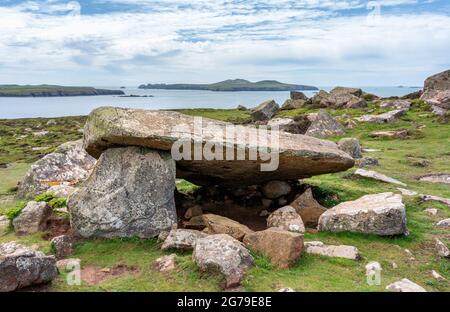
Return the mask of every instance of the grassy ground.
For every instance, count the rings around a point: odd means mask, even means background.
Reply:
[[[266,258],[255,255],[255,265],[247,275],[242,287],[243,291],[272,291],[284,287],[291,287],[299,291],[384,291],[387,284],[406,277],[431,291],[450,291],[450,261],[437,257],[434,249],[433,238],[438,237],[446,243],[450,242],[449,232],[433,227],[436,221],[450,216],[450,208],[436,203],[422,203],[415,197],[404,197],[410,237],[382,237],[344,233],[305,233],[305,240],[320,240],[326,243],[352,245],[358,247],[363,257],[361,261],[328,258],[304,254],[295,266],[288,270],[279,270],[272,267]],[[422,193],[450,197],[450,189],[448,185],[418,182],[415,177],[429,173],[450,172],[450,124],[440,124],[429,112],[418,106],[407,113],[399,122],[383,125],[360,124],[354,129],[349,129],[345,136],[359,138],[364,148],[373,148],[381,151],[364,154],[379,159],[381,166],[372,169],[398,179],[408,184],[407,188]],[[135,273],[111,278],[95,285],[68,286],[65,282],[65,274],[60,275],[49,289],[57,291],[208,291],[220,290],[218,276],[200,273],[192,262],[190,253],[177,253],[178,271],[166,274],[158,273],[151,269],[151,261],[164,254],[170,254],[159,249],[160,244],[154,240],[125,239],[81,241],[77,243],[75,257],[81,258],[82,266],[111,267],[121,264],[138,269]],[[355,199],[366,194],[396,190],[396,186],[363,178],[355,178],[350,175],[353,169],[348,172],[318,176],[304,181],[318,187],[325,193],[335,194],[335,199],[324,203],[330,207],[338,202]],[[1,169],[0,192],[6,194],[28,166],[38,155],[25,155],[32,144],[51,144],[50,138],[44,143],[29,139],[26,146],[19,146],[10,138],[8,148],[11,153],[0,153],[1,160],[16,163],[8,169]],[[184,110],[185,113],[223,120],[245,122],[249,112],[232,110],[200,110]],[[414,131],[413,138],[404,140],[381,140],[368,137],[370,131],[405,128]],[[29,245],[38,244],[46,253],[51,251],[49,243],[41,238],[42,234],[18,237],[10,233],[0,237],[0,242],[19,240]],[[370,286],[366,283],[365,266],[370,261],[378,261],[382,264],[381,286]],[[54,133],[61,133],[62,137],[54,138],[58,143],[77,136],[75,126],[68,130],[54,129]],[[357,110],[333,111],[336,116],[357,116],[363,113]],[[185,181],[178,181],[177,188],[187,192],[195,187]],[[421,159],[431,160],[430,167],[415,167],[414,162]],[[11,129],[22,129],[24,121],[7,121]],[[439,214],[435,217],[428,216],[423,210],[430,207],[438,208]],[[290,116],[315,110],[301,109],[279,113]],[[435,270],[445,277],[448,281],[437,281],[431,275],[431,270]],[[411,260],[405,249],[410,250],[416,259]],[[5,128],[5,121],[0,121],[0,130]],[[393,268],[393,261],[399,267]],[[31,120],[24,124],[34,124]],[[330,138],[337,141],[339,137]]]

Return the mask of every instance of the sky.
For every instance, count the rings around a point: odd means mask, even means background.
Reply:
[[[450,0],[383,0],[373,1],[351,0],[231,0],[224,1],[184,0],[0,0],[0,84],[44,84],[111,86],[136,86],[142,83],[209,83],[228,79],[241,78],[253,81],[273,79],[283,82],[321,86],[421,86],[426,77],[450,68]]]

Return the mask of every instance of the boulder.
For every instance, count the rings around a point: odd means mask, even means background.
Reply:
[[[171,111],[158,111],[104,107],[93,111],[88,118],[85,129],[85,137],[84,146],[91,155],[99,157],[104,150],[110,147],[131,145],[147,147],[160,150],[170,151],[173,144],[182,138],[192,138],[191,144],[206,143],[213,144],[218,149],[226,145],[234,148],[234,155],[238,155],[251,146],[249,138],[257,135],[258,128],[242,126],[238,132],[244,136],[232,137],[232,140],[227,137],[224,144],[224,138],[217,139],[217,135],[224,132],[228,123],[203,118],[201,135],[195,134],[194,127],[198,118]],[[252,185],[276,179],[286,180],[304,178],[319,174],[343,171],[353,166],[354,160],[348,155],[338,149],[335,143],[297,134],[279,132],[279,143],[278,149],[274,143],[260,142],[260,148],[268,147],[279,151],[278,156],[279,162],[276,171],[261,171],[262,160],[251,160],[247,157],[243,160],[232,161],[218,159],[205,161],[204,154],[202,160],[181,159],[177,161],[177,177],[186,179],[198,185],[220,184],[225,186]],[[187,126],[180,130],[180,125]],[[274,131],[273,136],[278,136]]]
[[[227,234],[241,242],[245,235],[254,232],[246,226],[240,223],[225,217],[213,214],[204,214],[203,219],[207,229],[208,233],[213,234]]]
[[[439,115],[445,115],[450,109],[450,69],[427,78],[424,84],[424,91],[421,97],[421,99],[425,101],[432,106],[434,112]]]
[[[77,234],[85,238],[92,237],[130,237],[137,236],[142,238],[157,237],[161,231],[170,229],[172,225],[177,223],[174,198],[175,182],[175,163],[168,153],[141,147],[126,147],[124,148],[111,148],[103,153],[88,180],[69,198],[68,204],[72,227]]]
[[[193,249],[198,239],[208,236],[206,234],[196,230],[188,229],[172,229],[169,233],[167,237],[161,247],[162,250],[174,249],[189,250]]]
[[[406,184],[399,181],[395,179],[382,174],[374,171],[362,169],[357,169],[354,173],[354,175],[372,179],[380,181],[387,183],[398,184],[396,185],[406,186]]]
[[[362,89],[340,87],[336,87],[328,93],[328,92],[322,90],[315,94],[311,100],[312,107],[329,108],[358,108],[367,107],[367,102],[361,98],[362,94]]]
[[[450,229],[450,218],[445,219],[441,220],[440,221],[436,223],[436,227],[446,229]]]
[[[10,220],[5,216],[0,216],[0,236],[5,233],[8,229],[10,224]]]
[[[73,245],[73,238],[67,235],[62,235],[60,236],[54,237],[51,241],[51,243],[52,247],[55,252],[56,259],[60,259],[65,258],[73,254],[74,250]]]
[[[342,138],[338,143],[339,148],[354,158],[354,159],[358,159],[362,158],[361,146],[358,139],[354,138]]]
[[[267,219],[267,227],[270,228],[272,227],[279,228],[286,231],[301,233],[305,233],[305,228],[301,217],[292,206],[286,206],[273,211]]]
[[[202,215],[200,216],[196,216],[186,221],[183,221],[183,227],[187,229],[192,229],[201,231],[205,229],[206,228],[206,224],[205,223]]]
[[[24,198],[32,198],[47,191],[52,186],[66,183],[72,185],[84,181],[89,175],[95,163],[95,159],[86,153],[82,145],[82,140],[77,141],[68,142],[60,146],[52,153],[45,156],[33,164],[28,171],[19,186],[17,196]]]
[[[332,94],[349,94],[357,97],[361,97],[363,94],[363,93],[362,89],[358,88],[346,87],[338,87],[340,86],[336,87],[329,92]]]
[[[262,121],[271,119],[278,111],[280,108],[278,104],[273,100],[269,100],[260,104],[256,107],[252,109],[251,116],[254,121]]]
[[[193,260],[202,271],[220,272],[225,276],[227,288],[232,287],[239,286],[246,272],[253,264],[253,259],[248,250],[237,240],[226,234],[218,234],[214,235],[210,235],[206,237],[198,239],[193,252]]]
[[[316,227],[318,223],[319,218],[327,209],[321,205],[314,199],[313,194],[311,188],[307,188],[304,193],[299,196],[290,204],[296,211],[301,217],[304,223],[308,227]]]
[[[411,101],[407,100],[397,99],[393,99],[395,100],[384,100],[379,103],[380,108],[387,108],[399,110],[408,109],[410,109],[411,105]]]
[[[424,83],[424,94],[427,92],[434,90],[442,91],[446,90],[450,90],[450,70],[447,70],[427,78]]]
[[[273,265],[279,268],[288,268],[293,266],[300,257],[303,249],[303,235],[276,228],[270,228],[265,230],[252,233],[245,236],[243,242],[247,247],[268,257]]]
[[[281,110],[290,110],[304,107],[305,105],[306,107],[306,100],[300,99],[295,100],[293,99],[289,99],[285,101],[281,108]]]
[[[176,267],[176,254],[172,254],[164,256],[163,256],[156,259],[153,263],[153,269],[160,272],[165,272],[174,270]]]
[[[405,278],[404,279],[388,285],[385,289],[395,292],[426,292],[426,290],[422,287]]]
[[[405,207],[402,201],[402,196],[388,192],[386,193],[366,195],[354,201],[343,202],[323,213],[320,217],[318,227],[319,231],[323,231],[340,232],[345,231],[368,234],[373,234],[382,236],[399,235],[405,235],[408,233],[406,225],[406,216]]]
[[[364,157],[362,158],[357,160],[356,164],[360,167],[363,168],[361,167],[375,166],[379,166],[379,161],[377,158],[371,157]]]
[[[12,221],[14,228],[15,232],[21,234],[30,234],[35,233],[41,231],[45,231],[47,228],[47,222],[50,217],[52,213],[52,208],[45,202],[40,202],[30,201],[17,217]]]
[[[0,292],[8,292],[29,286],[50,282],[57,276],[56,259],[52,256],[47,256],[43,253],[32,249],[15,242],[10,242],[8,243],[0,244]]]
[[[307,129],[305,135],[316,137],[336,136],[345,134],[345,130],[343,126],[335,119],[324,110],[321,110],[317,113],[308,114],[308,118],[311,123]]]
[[[297,91],[291,91],[290,94],[290,99],[293,100],[302,100],[307,101],[308,99],[308,98],[303,92]]]
[[[390,123],[395,121],[400,117],[404,115],[406,111],[405,109],[402,109],[398,110],[394,110],[384,113],[376,115],[364,115],[356,119],[361,122],[374,123],[380,124],[385,123]]]
[[[275,118],[270,120],[267,124],[267,126],[271,128],[269,129],[283,131],[296,134],[302,134],[304,133],[304,129],[302,129],[301,124],[291,118]]]
[[[399,129],[395,130],[377,131],[375,131],[370,133],[369,136],[373,138],[379,138],[398,139],[404,139],[408,137],[409,133],[410,132],[406,129]]]
[[[263,195],[267,198],[271,199],[275,199],[288,194],[290,193],[292,189],[289,183],[282,181],[275,180],[267,183],[263,185],[262,189]]]
[[[201,216],[203,213],[202,207],[198,205],[196,205],[187,209],[184,215],[185,220],[186,219],[190,219],[194,217]]]
[[[437,252],[440,257],[450,258],[450,251],[446,244],[445,244],[440,240],[437,238],[435,238],[435,243]]]
[[[322,242],[318,241],[310,241],[304,243],[305,253],[312,254],[330,257],[344,258],[352,260],[357,260],[362,259],[357,248],[353,246],[341,245],[326,245]]]

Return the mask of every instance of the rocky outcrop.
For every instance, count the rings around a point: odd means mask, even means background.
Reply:
[[[111,148],[103,153],[88,180],[69,198],[68,204],[72,227],[77,234],[83,237],[131,237],[136,236],[144,238],[155,237],[162,231],[170,229],[177,221],[176,217],[174,196],[175,184],[175,163],[168,153],[156,151],[141,147],[126,147],[124,148]]]
[[[301,233],[305,233],[305,228],[301,217],[292,206],[287,206],[280,208],[271,213],[267,219],[267,227],[270,228],[272,227],[279,228],[286,231]]]
[[[361,146],[359,140],[355,138],[342,138],[338,143],[339,148],[351,156],[355,159],[359,159],[362,158]]]
[[[366,195],[354,201],[344,202],[326,211],[320,216],[318,230],[323,231],[340,232],[345,231],[368,234],[373,234],[382,236],[399,235],[406,235],[408,232],[406,226],[406,214],[401,195],[389,193]]]
[[[46,192],[52,186],[66,183],[72,185],[83,181],[87,178],[95,163],[95,159],[86,153],[82,146],[82,140],[65,143],[61,145],[52,153],[45,156],[32,165],[19,186],[18,193],[18,197],[31,198],[39,194]]]
[[[241,242],[245,235],[254,232],[246,226],[240,223],[225,217],[213,214],[204,214],[203,219],[207,229],[207,233],[212,234],[227,234]]]
[[[330,257],[344,258],[352,260],[359,260],[361,257],[357,248],[353,246],[341,245],[326,245],[322,242],[318,241],[310,241],[304,243],[305,251],[306,253]]]
[[[47,222],[50,217],[52,213],[52,208],[45,202],[40,202],[30,201],[17,217],[12,222],[15,232],[21,234],[30,234],[46,230],[47,226]]]
[[[167,237],[161,247],[162,250],[174,249],[189,250],[193,249],[198,239],[208,236],[206,234],[196,230],[184,229],[172,229]]]
[[[363,122],[381,124],[386,123],[390,123],[395,121],[405,114],[406,110],[402,109],[398,110],[394,110],[384,113],[376,115],[364,115],[360,117],[357,118],[358,121]]]
[[[47,256],[41,252],[32,249],[15,242],[10,242],[8,243],[0,244],[0,292],[8,292],[29,286],[39,284],[51,282],[57,275],[56,260],[53,256]]]
[[[405,278],[401,280],[388,285],[385,289],[395,292],[426,292],[426,290],[422,287],[414,283],[408,279]]]
[[[239,286],[246,272],[253,264],[253,259],[248,250],[237,240],[226,234],[214,234],[197,240],[193,253],[193,260],[202,271],[220,272],[225,276],[226,284],[226,288]]]
[[[377,172],[363,169],[357,169],[354,173],[354,175],[372,179],[387,183],[398,184],[396,185],[406,186],[406,184],[395,179],[382,174]]]
[[[278,104],[273,100],[269,100],[260,104],[256,107],[252,109],[251,116],[254,121],[262,121],[271,119],[278,111],[280,108]]]
[[[433,108],[434,112],[440,115],[443,115],[450,110],[450,69],[427,78],[424,84],[424,92],[420,98],[430,104]]]
[[[171,150],[173,143],[182,138],[191,138],[191,150],[194,151],[193,144],[199,143],[213,145],[218,149],[227,145],[234,148],[234,155],[238,155],[244,152],[248,153],[250,147],[249,138],[257,134],[257,129],[250,127],[243,127],[239,132],[244,136],[225,140],[216,138],[220,131],[224,132],[225,128],[229,124],[204,118],[202,123],[203,129],[202,136],[194,135],[194,117],[181,114],[176,112],[127,109],[104,107],[95,110],[91,113],[86,123],[84,146],[91,155],[99,157],[104,150],[110,147],[132,145],[167,151]],[[344,152],[339,150],[335,143],[316,139],[312,137],[279,132],[279,165],[275,171],[261,171],[262,160],[249,160],[248,156],[243,160],[234,161],[220,160],[190,160],[183,159],[177,160],[177,177],[186,179],[198,185],[220,184],[225,186],[252,185],[272,180],[279,179],[283,180],[304,178],[319,174],[342,171],[353,166],[354,160]],[[260,148],[267,147],[277,149],[273,143],[261,142]],[[181,130],[180,125],[187,126]]]
[[[328,93],[328,92],[321,90],[313,96],[310,101],[313,107],[327,108],[360,108],[367,107],[367,102],[361,98],[362,94],[362,89],[340,87],[336,87]]]
[[[254,233],[246,235],[243,242],[247,247],[268,257],[273,265],[279,268],[288,268],[294,265],[301,255],[303,248],[303,235],[276,228],[270,228],[263,231],[254,232]]]
[[[343,126],[335,119],[324,110],[321,110],[317,113],[313,113],[308,115],[308,119],[311,123],[307,129],[305,135],[316,137],[322,137],[343,135],[345,134],[345,130]]]
[[[296,211],[301,217],[305,225],[309,227],[316,227],[318,223],[319,218],[327,209],[321,205],[314,199],[313,194],[311,188],[307,188],[304,193],[299,196],[290,204]]]

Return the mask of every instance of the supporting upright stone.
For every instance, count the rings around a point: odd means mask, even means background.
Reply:
[[[73,229],[79,235],[83,237],[131,237],[136,236],[144,238],[155,237],[162,231],[169,230],[176,221],[176,216],[174,196],[175,184],[175,163],[169,153],[141,147],[128,147],[124,148],[110,148],[103,153],[89,178],[69,199],[68,205]]]

